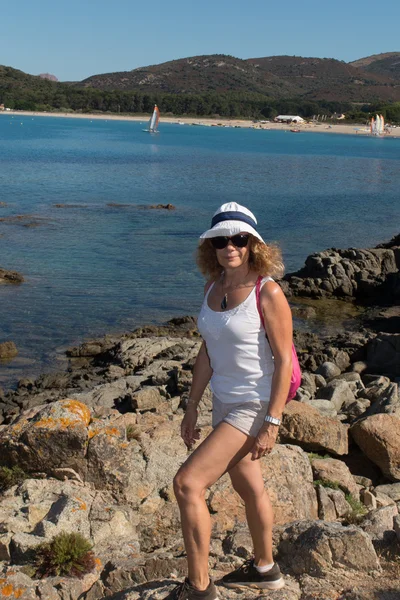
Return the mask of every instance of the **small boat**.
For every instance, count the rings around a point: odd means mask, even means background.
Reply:
[[[297,133],[301,132],[301,130],[299,129],[290,129],[290,132]]]
[[[158,108],[156,104],[154,107],[153,113],[149,121],[148,129],[144,129],[143,131],[145,132],[154,133],[159,133],[157,129],[159,121],[160,113]]]
[[[371,120],[370,127],[370,131],[371,135],[376,136],[383,136],[385,133],[385,126],[384,119],[383,115],[379,115],[377,114],[375,120],[373,117]]]

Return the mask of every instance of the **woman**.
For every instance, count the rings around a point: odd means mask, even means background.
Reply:
[[[265,243],[256,229],[257,221],[248,209],[236,203],[222,205],[213,216],[211,228],[202,234],[198,254],[198,266],[210,279],[205,287],[205,295],[197,325],[204,340],[195,363],[192,386],[181,428],[181,436],[189,450],[199,437],[197,426],[197,407],[208,382],[213,392],[213,431],[196,449],[179,470],[174,480],[174,489],[180,510],[182,527],[188,562],[188,577],[167,597],[171,600],[216,600],[216,589],[208,574],[208,558],[211,529],[210,516],[205,500],[206,490],[228,471],[234,488],[244,501],[247,520],[254,546],[254,560],[223,577],[221,583],[231,587],[253,586],[269,589],[279,589],[285,585],[278,566],[274,563],[272,553],[273,511],[264,485],[259,458],[270,453],[275,443],[290,384],[291,370],[292,321],[290,308],[281,289],[270,277],[282,275],[283,267],[278,249]],[[258,307],[256,297],[256,281],[262,277]],[[261,322],[259,308],[263,314],[265,331]]]

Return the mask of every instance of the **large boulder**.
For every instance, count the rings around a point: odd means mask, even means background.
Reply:
[[[366,418],[357,422],[351,427],[350,432],[353,439],[367,457],[379,467],[384,475],[389,479],[393,481],[400,481],[400,420],[398,417],[386,414],[377,414]]]
[[[348,454],[348,431],[347,427],[335,419],[324,417],[313,407],[303,403],[292,401],[286,407],[284,412],[279,434],[279,439],[285,443],[293,443],[299,445],[307,451],[320,451],[332,453],[338,455]]]
[[[274,512],[274,523],[279,524],[284,524],[300,518],[318,518],[318,506],[316,493],[314,487],[311,466],[306,453],[300,447],[287,445],[277,445],[269,456],[262,459],[261,466],[266,488],[270,497]],[[246,522],[244,506],[239,496],[234,492],[228,475],[224,475],[211,489],[208,503],[213,517],[215,534],[222,533]]]
[[[322,577],[332,569],[349,569],[361,572],[367,572],[380,569],[379,562],[371,540],[365,532],[354,526],[344,527],[338,523],[315,522],[303,520],[295,522],[286,527],[278,547],[279,559],[290,568],[296,575],[307,574],[317,577]]]
[[[27,473],[40,472],[50,473],[54,469],[60,467],[70,467],[82,475],[86,474],[86,452],[88,440],[88,427],[91,417],[89,409],[84,404],[68,398],[44,407],[36,411],[25,413],[12,424],[0,431],[0,464],[7,466],[19,465]]]
[[[309,296],[317,298],[334,297],[379,303],[391,301],[395,302],[399,295],[397,281],[400,259],[398,244],[393,246],[362,250],[352,248],[343,250],[331,249],[311,255],[306,259],[304,267],[297,272],[286,275],[283,282],[283,289],[287,294],[299,296]]]

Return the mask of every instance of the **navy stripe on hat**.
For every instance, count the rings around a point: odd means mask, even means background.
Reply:
[[[255,228],[257,224],[255,220],[254,220],[246,214],[238,211],[228,211],[224,212],[220,212],[212,218],[211,224],[211,228],[217,224],[224,221],[231,220],[241,221]]]

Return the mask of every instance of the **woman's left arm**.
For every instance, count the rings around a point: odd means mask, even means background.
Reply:
[[[292,371],[292,338],[293,334],[291,310],[284,294],[278,284],[272,281],[267,281],[261,289],[260,298],[261,308],[263,313],[265,328],[274,359],[274,371],[272,379],[271,392],[267,415],[281,420],[289,390]],[[271,451],[275,443],[279,427],[280,426],[265,422],[258,434],[252,449],[252,460],[256,460]]]

